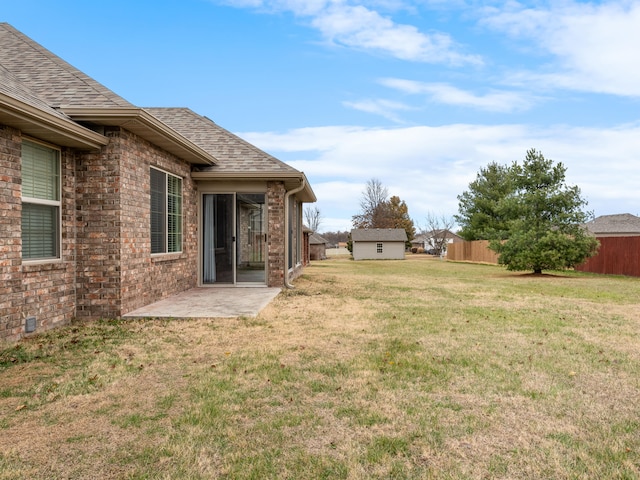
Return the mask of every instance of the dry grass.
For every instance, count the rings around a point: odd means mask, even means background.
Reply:
[[[111,478],[286,478],[297,479],[336,478],[517,479],[640,478],[640,328],[638,299],[640,280],[569,273],[539,277],[509,273],[498,267],[449,263],[414,255],[405,261],[364,262],[336,259],[314,263],[292,291],[284,291],[255,319],[108,321],[74,326],[29,339],[0,351],[0,479]]]

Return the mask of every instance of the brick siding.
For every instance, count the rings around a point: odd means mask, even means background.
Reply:
[[[135,309],[198,285],[198,188],[190,174],[189,164],[129,132],[116,127],[105,129],[110,142],[99,151],[83,152],[67,149],[61,149],[62,188],[61,193],[61,260],[49,262],[22,262],[21,215],[21,131],[0,125],[0,340],[16,340],[25,335],[25,319],[36,316],[37,324],[36,333],[70,322],[75,318],[88,319],[119,317]],[[181,177],[183,182],[183,249],[179,254],[151,255],[150,232],[150,170],[152,166]],[[282,181],[269,181],[267,185],[267,285],[283,287],[286,264],[284,202],[286,191]],[[293,201],[292,216],[295,222],[300,206]],[[291,278],[298,274],[300,269],[295,268]]]
[[[268,249],[267,255],[268,265],[268,285],[274,287],[282,287],[284,282],[285,258],[285,224],[284,220],[285,210],[284,206],[285,188],[282,182],[273,182],[267,182]]]
[[[197,214],[196,187],[190,176],[189,164],[159,149],[148,142],[127,131],[114,128],[106,132],[111,141],[99,155],[91,153],[82,156],[78,166],[78,197],[80,226],[78,236],[79,251],[78,256],[78,316],[91,318],[106,317],[118,317],[140,307],[195,286],[197,281]],[[183,181],[183,253],[152,256],[150,238],[150,170],[152,166],[181,177]]]
[[[0,192],[0,340],[16,340],[24,335],[26,318],[36,318],[36,331],[43,331],[70,322],[75,314],[75,209],[75,160],[73,152],[63,149],[61,153],[62,184],[61,195],[61,259],[49,262],[22,262],[21,218],[22,212],[21,189],[21,136],[19,131],[0,125]]]
[[[0,316],[0,340],[16,338],[20,333],[22,318],[22,295],[21,246],[21,232],[20,228],[21,214],[20,131],[0,125]]]

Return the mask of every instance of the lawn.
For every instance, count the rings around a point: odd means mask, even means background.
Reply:
[[[105,321],[73,325],[0,348],[0,479],[116,478],[131,479],[590,479],[640,479],[640,279],[559,272],[540,276],[509,272],[498,266],[451,263],[416,254],[404,261],[356,262],[341,257],[311,264],[294,289],[282,292],[257,318],[178,320]]]

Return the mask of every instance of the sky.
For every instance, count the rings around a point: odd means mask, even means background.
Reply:
[[[585,1],[569,0],[494,1],[458,0],[114,0],[105,3],[82,0],[0,0],[0,21],[7,22],[132,103],[142,107],[188,107],[305,173],[316,195],[321,218],[320,232],[350,230],[368,180],[375,179],[406,203],[417,229],[426,228],[428,216],[451,218],[458,210],[458,198],[487,163],[521,163],[531,148],[566,167],[566,184],[578,186],[593,215],[640,212],[640,0]]]

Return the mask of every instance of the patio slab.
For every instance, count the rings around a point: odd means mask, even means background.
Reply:
[[[275,298],[281,290],[280,288],[269,288],[218,287],[214,288],[194,288],[169,297],[165,299],[127,313],[123,318],[157,317],[186,318],[232,318],[242,316],[254,317]]]

